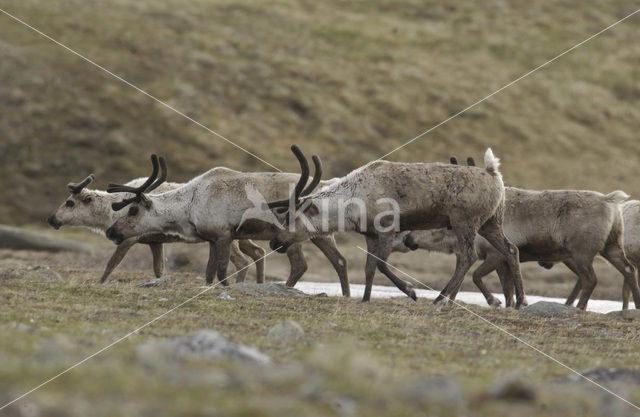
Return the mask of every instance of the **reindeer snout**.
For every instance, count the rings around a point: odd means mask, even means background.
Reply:
[[[417,250],[419,248],[417,244],[415,243],[411,234],[407,234],[407,235],[403,237],[403,244],[408,248],[413,251]]]
[[[113,241],[114,243],[119,244],[124,240],[123,236],[117,232],[113,226],[107,229],[105,233],[107,238]]]
[[[63,225],[55,218],[55,215],[52,215],[47,218],[47,223],[53,228],[57,230],[58,229]]]

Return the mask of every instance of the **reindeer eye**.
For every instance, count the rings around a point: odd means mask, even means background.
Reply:
[[[68,207],[72,207],[76,204],[71,200],[67,200],[65,204],[67,208]]]
[[[133,206],[129,209],[128,213],[130,216],[134,216],[138,214],[139,208],[137,206]]]
[[[92,202],[92,197],[90,196],[88,196],[83,199],[83,202],[87,204]]]

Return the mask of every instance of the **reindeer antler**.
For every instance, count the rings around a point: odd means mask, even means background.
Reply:
[[[296,145],[292,145],[292,150],[300,162],[302,174],[297,184],[293,196],[289,199],[275,201],[267,204],[268,208],[278,208],[277,212],[282,214],[288,210],[290,199],[293,197],[296,205],[300,198],[309,195],[317,186],[321,181],[323,170],[321,159],[316,155],[312,155],[312,159],[314,164],[314,175],[312,180],[302,191],[298,192],[298,191],[304,184],[308,180],[309,172],[308,162],[301,151]]]
[[[95,180],[95,176],[91,173],[89,176],[85,178],[82,182],[78,183],[69,183],[68,182],[67,187],[72,194],[78,194],[90,183]]]
[[[109,184],[107,191],[109,193],[116,193],[123,192],[135,194],[135,197],[127,198],[117,203],[112,203],[112,208],[114,211],[118,211],[130,204],[134,202],[139,202],[146,199],[144,193],[155,189],[164,182],[166,181],[167,175],[167,167],[164,157],[160,157],[158,163],[158,158],[156,154],[152,154],[151,157],[152,169],[152,173],[144,183],[138,187],[134,187],[117,184]],[[156,180],[158,173],[160,167],[161,172],[161,176]]]

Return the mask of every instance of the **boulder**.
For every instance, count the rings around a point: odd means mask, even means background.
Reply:
[[[137,354],[139,359],[147,363],[188,358],[220,360],[233,360],[239,362],[261,365],[271,364],[271,359],[254,347],[234,342],[229,340],[216,331],[205,329],[192,334],[159,340],[150,340],[137,347]]]
[[[26,250],[47,251],[51,251],[55,252],[62,251],[91,252],[91,246],[65,239],[55,238],[44,234],[26,231],[18,228],[2,225],[0,225],[0,249]]]
[[[520,309],[521,312],[527,314],[540,317],[567,317],[583,313],[584,311],[575,307],[553,302],[544,301],[540,301]]]
[[[271,341],[281,344],[286,344],[290,342],[299,342],[305,340],[305,333],[300,324],[292,320],[287,320],[287,321],[279,323],[274,326],[268,331],[267,338]]]

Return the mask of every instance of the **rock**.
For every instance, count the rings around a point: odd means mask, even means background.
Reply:
[[[245,295],[252,296],[272,296],[295,297],[308,297],[308,295],[300,291],[293,288],[289,288],[282,284],[272,283],[259,284],[246,282],[233,284],[230,288]]]
[[[285,343],[303,341],[305,338],[305,333],[300,324],[292,320],[287,320],[287,321],[279,323],[274,326],[268,331],[267,338],[272,341],[282,344],[287,344]]]
[[[165,275],[159,278],[152,279],[137,285],[139,287],[152,287],[157,286],[162,283],[170,280],[171,276],[169,275]]]
[[[631,384],[640,385],[640,371],[636,370],[621,368],[595,368],[580,373],[590,379],[596,382],[605,384],[610,383],[621,382],[627,385]],[[551,382],[584,382],[589,383],[589,381],[574,373],[566,375],[567,376],[552,379]]]
[[[227,300],[234,300],[236,299],[228,294],[229,293],[223,292],[217,297],[218,299]]]
[[[16,330],[23,332],[34,332],[38,329],[36,327],[24,324],[25,323],[20,323],[16,326]]]
[[[521,312],[527,314],[540,317],[565,317],[583,313],[584,311],[572,306],[567,306],[563,304],[552,302],[540,301],[520,309]]]
[[[44,234],[25,231],[18,228],[0,225],[0,248],[8,249],[21,250],[52,251],[65,251],[92,252],[92,247],[88,245],[65,239],[51,237]]]
[[[7,268],[0,268],[0,279],[22,279],[26,277],[26,274],[23,272]]]
[[[407,400],[422,406],[441,406],[454,408],[461,407],[465,402],[464,396],[457,383],[452,379],[446,376],[437,376],[433,377],[424,377],[413,380],[401,385],[397,390],[398,394]]]
[[[607,315],[605,316],[616,319],[620,319],[630,321],[635,321],[640,320],[640,309],[632,309],[630,310],[613,311],[605,314]]]
[[[221,360],[230,359],[235,361],[260,365],[271,364],[271,358],[253,347],[233,342],[227,339],[217,331],[205,329],[189,335],[160,340],[151,340],[137,346],[137,357],[146,363],[153,363],[157,361],[188,358]]]
[[[63,281],[63,278],[55,271],[48,268],[50,267],[42,267],[38,268],[33,268],[37,270],[36,275],[43,278],[50,280],[57,281]]]
[[[486,397],[496,399],[522,401],[535,401],[537,393],[535,387],[527,383],[518,377],[516,376],[508,376],[503,378],[502,378],[493,383],[486,393]]]

